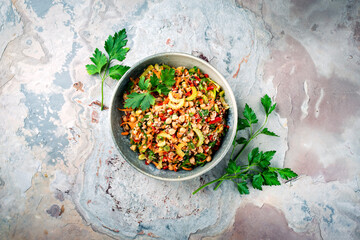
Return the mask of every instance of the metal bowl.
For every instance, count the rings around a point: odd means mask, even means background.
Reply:
[[[133,65],[120,80],[116,85],[111,102],[110,111],[110,121],[112,137],[115,144],[121,155],[129,164],[142,173],[153,178],[166,181],[179,181],[188,180],[199,176],[207,172],[218,164],[225,156],[232,144],[236,131],[238,115],[236,101],[230,86],[222,75],[213,67],[208,63],[203,60],[188,54],[171,52],[173,53],[162,53],[150,56]],[[148,65],[163,64],[175,67],[183,66],[189,69],[196,65],[204,73],[208,74],[211,79],[218,83],[225,92],[225,99],[229,106],[227,118],[227,125],[229,125],[229,130],[223,139],[220,147],[217,151],[213,153],[212,161],[207,163],[202,167],[197,167],[191,171],[180,170],[176,172],[167,170],[159,170],[152,164],[146,165],[144,161],[138,159],[139,152],[133,152],[130,148],[130,143],[129,136],[125,136],[121,135],[122,127],[120,126],[122,113],[116,108],[123,108],[123,94],[130,77],[136,78],[141,75]]]

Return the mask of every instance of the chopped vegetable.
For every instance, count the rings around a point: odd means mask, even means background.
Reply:
[[[194,127],[193,129],[194,131],[197,135],[199,139],[197,144],[196,147],[198,147],[202,145],[204,141],[204,137],[202,133],[199,129]]]
[[[171,102],[169,102],[168,106],[173,109],[175,110],[179,109],[184,106],[185,100],[184,98],[180,100],[179,103],[175,104]]]
[[[161,132],[156,136],[166,138],[168,139],[171,139],[171,136],[165,132]]]
[[[140,76],[140,78],[144,77],[155,67],[153,65],[149,65],[146,69]]]
[[[222,96],[220,96],[220,100],[223,105],[224,105],[225,109],[229,109],[229,106],[226,102]]]
[[[170,92],[168,96],[171,102],[178,103],[182,101],[182,99],[177,99],[173,97],[172,92]]]
[[[217,104],[216,105],[215,103],[214,108],[217,113],[219,113],[219,108]]]
[[[169,152],[170,151],[170,147],[167,145],[163,147],[164,151]]]
[[[182,148],[183,147],[187,145],[185,143],[181,143],[177,146],[176,147],[176,152],[182,159],[184,157],[185,153],[181,150]]]
[[[211,83],[211,84],[215,86],[216,87],[214,87],[216,91],[220,91],[221,88],[220,85],[213,81],[214,80],[209,79],[209,80]]]
[[[197,89],[195,87],[191,87],[192,93],[189,97],[186,98],[187,101],[191,101],[195,99],[197,95]]]

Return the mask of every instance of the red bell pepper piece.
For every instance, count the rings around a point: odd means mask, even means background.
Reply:
[[[209,124],[214,124],[222,120],[222,118],[220,117],[216,117],[215,119],[209,122]]]
[[[209,90],[213,90],[214,88],[214,86],[211,86],[207,87],[208,92]]]

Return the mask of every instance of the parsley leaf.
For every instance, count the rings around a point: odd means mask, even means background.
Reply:
[[[150,108],[150,106],[155,104],[155,97],[153,96],[149,93],[145,93],[145,96],[142,101],[140,105],[140,106],[142,110],[146,110],[146,109]]]
[[[276,168],[276,170],[280,176],[282,178],[286,180],[299,176],[297,174],[290,169],[289,168],[279,169],[281,168]]]
[[[229,161],[228,166],[226,169],[226,172],[229,174],[235,174],[239,172],[240,172],[241,168],[241,167],[236,165],[236,162],[232,161]]]
[[[161,84],[159,84],[156,89],[156,90],[159,94],[168,95],[171,90],[165,85]]]
[[[134,92],[128,95],[129,98],[125,101],[125,103],[124,108],[132,108],[134,109],[138,107],[141,107],[142,110],[145,110],[155,103],[155,98],[149,93],[138,93]]]
[[[267,116],[275,109],[276,106],[276,102],[273,106],[272,103],[271,98],[267,95],[265,95],[262,99],[261,97],[261,102],[264,108],[265,112]]]
[[[247,105],[246,103],[245,108],[243,112],[244,117],[247,119],[250,125],[254,123],[257,123],[258,121],[258,120],[254,111],[250,108],[248,104]]]
[[[86,66],[87,72],[91,75],[98,73],[99,74],[101,73],[102,69],[107,63],[107,59],[104,53],[103,53],[97,48],[96,48],[92,58],[91,56],[90,60],[95,64],[87,65]]]
[[[280,137],[278,135],[273,132],[270,131],[266,128],[264,128],[261,132],[261,133],[266,135],[271,136]]]
[[[104,47],[106,51],[109,55],[109,60],[117,59],[118,61],[122,61],[125,59],[126,55],[129,50],[129,48],[124,48],[124,47],[127,43],[126,37],[127,39],[127,37],[125,29],[122,29],[122,30],[112,36],[110,35],[105,43]]]
[[[270,165],[270,161],[269,161],[265,159],[263,160],[261,160],[258,165],[259,165],[259,167],[263,169],[268,169],[266,168]]]
[[[150,82],[150,81],[149,79],[145,81],[145,77],[143,75],[141,78],[140,76],[139,82],[138,84],[141,90],[147,90],[149,86]]]
[[[151,77],[150,75],[150,82],[152,86],[153,87],[157,87],[159,83],[160,80],[159,79],[154,73]]]
[[[126,66],[119,65],[115,65],[115,66],[109,68],[109,76],[114,79],[119,80],[127,71],[130,67]]]
[[[262,190],[262,186],[264,182],[264,180],[262,176],[260,175],[262,174],[257,174],[253,176],[252,181],[252,186],[257,189]]]
[[[265,184],[270,186],[273,185],[280,185],[280,182],[278,181],[277,174],[274,172],[268,171],[264,171],[262,174],[263,178],[264,176]]]
[[[151,74],[150,79],[145,80],[145,76],[141,76],[138,84],[141,90],[148,91],[143,93],[133,93],[127,96],[129,97],[125,102],[125,107],[129,107],[134,109],[140,106],[143,111],[151,107],[150,106],[155,104],[155,98],[150,94],[153,92],[158,92],[159,94],[168,95],[171,90],[171,87],[175,82],[174,78],[175,74],[175,70],[171,68],[172,69],[163,69],[161,72],[161,83],[159,78],[155,74]]]
[[[164,84],[169,87],[173,86],[175,83],[176,82],[174,78],[175,78],[175,69],[171,68],[169,69],[163,69],[161,72],[161,78],[162,84]]]
[[[262,154],[259,152],[259,148],[254,148],[248,155],[248,161],[250,166],[252,163],[256,163],[260,161],[261,157]]]
[[[243,181],[244,182],[237,183],[238,190],[240,194],[249,194],[249,190],[247,186],[247,182]]]
[[[241,137],[235,141],[239,144],[245,144],[247,141],[248,140],[243,137]]]
[[[265,160],[267,161],[271,161],[276,152],[277,151],[269,151],[262,153],[261,160],[261,161]]]
[[[85,65],[87,72],[91,75],[95,74],[99,74],[102,82],[101,85],[101,110],[105,109],[104,108],[103,101],[104,97],[103,90],[104,82],[108,76],[114,79],[119,80],[126,72],[130,67],[121,65],[118,64],[110,67],[111,63],[113,59],[117,59],[119,61],[124,61],[126,54],[129,50],[129,48],[124,48],[127,42],[126,37],[127,37],[125,28],[121,30],[113,36],[110,35],[106,41],[104,47],[109,56],[109,58],[96,47],[95,51],[93,55],[90,59],[94,64]]]
[[[246,129],[246,128],[250,127],[250,126],[249,122],[245,119],[239,118],[238,121],[237,127],[237,131]]]

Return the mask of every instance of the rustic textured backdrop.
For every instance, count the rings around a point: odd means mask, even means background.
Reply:
[[[0,238],[31,239],[105,239],[109,237],[124,239],[202,239],[360,239],[360,234],[360,72],[360,1],[259,1],[207,1],[156,0],[116,1],[34,0],[15,1],[0,0]],[[278,150],[273,165],[290,167],[301,176],[278,187],[265,187],[263,191],[251,189],[251,195],[240,196],[232,184],[226,183],[217,191],[208,188],[195,195],[190,194],[201,184],[223,173],[226,160],[206,175],[184,183],[167,183],[145,177],[130,167],[119,155],[110,137],[108,111],[101,111],[93,102],[100,99],[100,79],[88,75],[85,68],[95,47],[102,49],[107,36],[123,28],[127,29],[130,51],[124,63],[130,66],[148,55],[169,51],[186,52],[206,59],[223,74],[233,88],[241,112],[246,102],[260,112],[259,98],[267,93],[279,104],[275,114],[270,120],[270,128],[279,134],[281,138],[260,137],[253,143],[265,150]],[[115,81],[107,80],[105,88],[105,104],[109,103]]]

